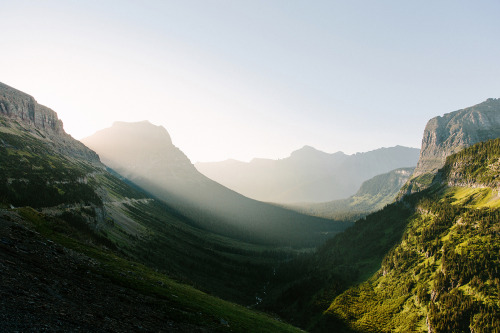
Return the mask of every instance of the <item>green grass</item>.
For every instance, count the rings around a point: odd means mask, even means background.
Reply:
[[[479,332],[485,332],[499,321],[480,322],[481,316],[500,314],[499,292],[500,288],[499,277],[495,277],[496,268],[500,261],[500,244],[495,239],[496,232],[500,229],[500,214],[497,209],[491,209],[489,193],[486,189],[476,189],[450,188],[445,191],[446,197],[440,201],[424,201],[419,204],[420,212],[411,218],[400,243],[385,256],[381,269],[367,281],[344,292],[333,301],[325,315],[338,318],[347,323],[352,330],[363,332],[427,332],[426,319],[428,315],[436,332],[443,332],[444,327],[454,327],[460,331],[462,327],[474,327]],[[431,293],[437,293],[438,299],[429,300]],[[455,326],[449,326],[451,321],[456,322]],[[418,294],[423,294],[424,299],[419,299]],[[475,314],[473,318],[469,318],[469,313]],[[466,306],[465,310],[458,310]]]
[[[246,332],[299,332],[299,329],[277,320],[266,314],[254,311],[241,306],[204,293],[192,287],[175,281],[167,276],[139,263],[125,259],[102,247],[92,245],[85,241],[80,241],[68,236],[76,234],[71,226],[61,220],[47,217],[29,208],[22,208],[17,211],[23,218],[32,223],[37,232],[49,239],[65,247],[83,254],[97,261],[98,265],[86,268],[92,270],[96,273],[107,278],[115,284],[161,300],[167,303],[173,317],[178,321],[202,326],[219,331]],[[219,324],[222,318],[229,323],[228,327]]]
[[[486,187],[484,188],[455,187],[454,187],[446,189],[445,195],[447,198],[452,200],[452,204],[457,205],[461,205],[466,206],[472,208],[489,208],[496,209],[500,208],[500,196],[498,191]]]

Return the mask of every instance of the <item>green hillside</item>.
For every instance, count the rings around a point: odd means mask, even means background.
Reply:
[[[348,290],[334,300],[326,313],[326,317],[333,316],[347,322],[352,329],[365,332],[396,331],[406,332],[415,331],[450,332],[497,332],[500,328],[500,273],[498,269],[500,262],[500,243],[498,237],[500,229],[500,200],[498,196],[500,156],[500,139],[477,144],[447,158],[445,166],[436,176],[433,185],[414,206],[415,211],[410,219],[401,240],[384,258],[380,270],[366,282]]]
[[[500,138],[475,145],[449,157],[445,166],[434,178],[431,188],[411,195],[355,223],[354,227],[330,240],[314,254],[281,266],[272,284],[273,290],[267,306],[280,313],[294,323],[314,331],[397,332],[428,331],[429,326],[433,332],[497,332],[500,328],[500,273],[498,269],[500,262],[500,243],[498,237],[500,229],[500,207],[498,169],[500,161]]]

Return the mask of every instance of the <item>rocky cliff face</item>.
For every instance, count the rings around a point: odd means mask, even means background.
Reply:
[[[419,161],[415,170],[411,178],[402,188],[398,196],[398,200],[407,195],[427,188],[432,184],[434,176],[438,170],[444,166],[447,157],[477,143],[500,137],[500,99],[496,99],[490,98],[484,102],[474,106],[433,118],[428,122],[424,131]]]
[[[14,131],[21,128],[29,132],[39,139],[44,141],[56,151],[62,154],[94,163],[100,163],[98,155],[80,142],[74,139],[64,131],[63,125],[62,121],[58,118],[57,113],[51,109],[37,103],[35,99],[31,96],[0,82],[0,118],[2,122],[1,130],[5,132]]]
[[[0,112],[4,117],[14,118],[27,124],[46,131],[51,131],[57,133],[63,132],[63,126],[62,121],[58,119],[57,114],[52,110],[42,105],[38,104],[33,97],[6,85],[0,82]]]
[[[484,102],[471,107],[446,114],[442,117],[438,116],[430,120],[426,126],[422,141],[422,146],[419,161],[413,175],[413,178],[426,173],[431,173],[435,172],[445,164],[446,157],[476,143],[500,137],[500,99],[489,99]]]

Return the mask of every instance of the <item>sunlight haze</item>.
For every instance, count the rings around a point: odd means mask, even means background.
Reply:
[[[39,102],[57,112],[67,132],[79,140],[119,121],[148,121],[166,128],[175,144],[194,162],[224,160],[230,158],[247,161],[255,157],[283,158],[306,144],[327,152],[343,151],[348,154],[399,145],[419,148],[424,126],[429,118],[500,96],[500,44],[495,42],[500,34],[500,26],[497,21],[500,5],[497,1],[421,1],[412,3],[396,1],[200,1],[0,1],[0,28],[3,32],[0,59],[0,82],[30,93]]]

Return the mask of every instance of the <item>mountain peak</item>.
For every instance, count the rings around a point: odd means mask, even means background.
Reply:
[[[290,158],[308,158],[316,156],[326,155],[330,155],[311,146],[307,145],[306,145],[301,148],[292,152],[290,156]]]
[[[476,105],[470,107],[445,114],[431,119],[427,124],[424,131],[420,158],[413,177],[429,172],[435,172],[445,164],[446,157],[478,142],[494,139],[500,136],[500,99],[489,98],[485,101]]]
[[[129,140],[160,140],[164,142],[166,140],[172,146],[172,141],[170,136],[167,130],[163,126],[159,125],[155,125],[146,119],[142,121],[132,122],[119,121],[115,121],[110,128],[104,129],[95,133],[93,136],[104,131],[110,133],[108,132],[113,132],[124,139]],[[89,138],[85,138],[84,141],[88,139]]]

